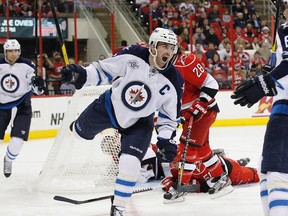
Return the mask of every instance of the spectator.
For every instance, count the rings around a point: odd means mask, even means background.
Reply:
[[[203,33],[203,31],[199,26],[198,28],[197,26],[196,31],[193,36],[196,43],[198,43],[202,45],[203,46],[204,46],[206,42],[205,41],[206,37]]]
[[[47,62],[49,66],[48,73],[48,77],[50,82],[50,86],[51,84],[53,88],[52,89],[54,92],[54,94],[58,92],[60,88],[61,84],[61,72],[60,72],[63,66],[65,66],[65,64],[62,58],[60,53],[56,51],[56,52],[53,53],[53,58],[52,62],[48,57],[44,59],[47,61]]]
[[[106,59],[106,56],[104,54],[100,54],[98,58],[98,60],[102,60]],[[79,63],[78,62],[78,64],[79,64]]]
[[[250,69],[250,57],[249,53],[244,50],[245,48],[243,44],[239,44],[237,48],[238,53],[240,58],[241,58],[244,63],[244,67],[246,71],[249,71]]]
[[[204,51],[203,47],[200,43],[196,43],[195,46],[195,50],[191,51],[199,58],[200,58],[200,59],[202,63],[206,64],[206,66],[208,66],[207,63],[207,58]]]
[[[268,46],[268,48],[270,48],[271,50],[272,46],[272,36],[270,35],[270,31],[268,27],[266,26],[265,25],[262,29],[262,32],[259,34],[258,39],[260,45],[264,42],[266,42]]]
[[[261,28],[260,21],[257,16],[256,14],[252,14],[251,17],[252,18],[248,21],[251,25],[252,24],[253,29],[257,31],[259,33]]]
[[[221,22],[222,20],[222,26],[224,26],[229,27],[230,25],[231,20],[231,16],[229,12],[229,8],[225,8],[225,10],[223,14],[222,15]]]
[[[220,22],[221,20],[220,18],[219,7],[218,5],[214,5],[212,9],[208,14],[208,17],[207,17],[210,22]]]
[[[183,6],[185,9],[186,13],[189,13],[187,14],[191,13],[195,13],[196,11],[194,6],[192,6],[194,5],[190,3],[190,0],[184,0],[179,6],[180,10]]]
[[[223,38],[227,38],[228,37],[229,38],[228,32],[228,28],[224,26],[222,26],[221,30],[221,34],[219,35],[218,36],[220,43],[225,39]]]
[[[215,49],[215,46],[213,42],[210,42],[208,45],[208,49],[205,53],[207,60],[208,63],[212,62],[213,58],[214,55],[218,53],[217,52]]]
[[[213,43],[215,45],[215,49],[218,49],[220,42],[220,41],[218,37],[215,33],[215,32],[214,28],[210,28],[209,32],[210,33],[206,35],[206,44]]]
[[[251,71],[250,69],[249,76],[248,75],[247,79],[251,79],[256,77],[257,76],[262,74],[258,72],[257,68],[257,64],[252,64],[251,67]]]
[[[226,62],[227,62],[229,58],[230,58],[232,54],[231,43],[227,43],[225,46],[225,48],[219,51],[219,56],[221,61]]]
[[[243,13],[241,12],[239,12],[235,18],[234,21],[234,29],[237,25],[238,26],[242,29],[244,29],[246,26],[246,22],[243,17]]]
[[[258,36],[254,36],[253,40],[251,44],[252,49],[254,50],[258,50],[260,48],[258,40]]]
[[[128,46],[128,42],[126,40],[122,40],[121,42],[121,46],[115,49],[113,53],[113,55],[117,53],[123,49],[124,48]]]
[[[261,66],[261,67],[268,63],[269,62],[265,61],[265,59],[261,57],[261,55],[257,50],[254,54],[254,55],[250,62],[251,62],[252,65],[255,65],[260,64]]]
[[[268,48],[268,43],[264,42],[260,45],[260,47],[257,51],[259,52],[261,56],[265,61],[266,62],[268,63],[270,58],[272,54],[272,53],[269,47]]]

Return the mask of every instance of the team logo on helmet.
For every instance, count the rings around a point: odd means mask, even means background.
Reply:
[[[141,110],[142,109],[147,105],[151,98],[151,91],[148,87],[147,85],[142,82],[138,81],[137,81],[129,83],[125,86],[122,92],[122,100],[126,107],[132,110],[137,111]]]
[[[15,75],[11,74],[8,74],[4,76],[1,80],[1,86],[3,90],[10,93],[14,93],[19,87],[19,81],[17,77]]]

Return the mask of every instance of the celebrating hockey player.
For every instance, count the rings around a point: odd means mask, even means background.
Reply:
[[[231,192],[233,189],[228,174],[228,170],[226,166],[223,166],[218,156],[214,154],[209,145],[209,131],[217,116],[219,109],[215,100],[215,96],[219,89],[217,81],[206,71],[203,63],[193,53],[189,54],[182,53],[184,54],[180,54],[174,65],[182,74],[185,81],[185,85],[182,103],[182,115],[184,119],[183,126],[183,130],[177,152],[177,156],[171,164],[171,172],[174,178],[175,182],[166,194],[164,194],[164,202],[167,203],[184,201],[186,192],[178,188],[179,183],[177,180],[181,174],[181,185],[189,184],[191,180],[194,170],[199,170],[202,174],[208,186],[210,187],[209,194],[220,193],[221,190],[221,195]],[[183,173],[179,173],[179,163],[182,159],[183,153],[188,138],[188,145]],[[191,129],[190,137],[186,137],[190,118],[193,118],[192,131]]]
[[[12,125],[11,132],[11,136],[4,160],[4,164],[3,169],[5,177],[10,177],[12,170],[12,161],[16,159],[22,148],[24,141],[27,141],[29,133],[32,115],[31,100],[32,91],[37,94],[43,94],[44,82],[42,78],[38,76],[35,76],[35,65],[31,60],[21,57],[20,58],[21,51],[21,47],[18,41],[14,39],[7,39],[3,46],[4,50],[4,57],[0,59],[0,78],[1,82],[0,89],[0,144],[4,138],[5,132],[11,119]]]
[[[156,28],[152,33],[149,39],[149,48],[145,48],[141,46],[133,45],[126,48],[119,52],[115,56],[100,61],[96,61],[85,68],[74,64],[68,65],[62,71],[63,81],[68,82],[72,81],[78,90],[84,86],[107,84],[114,80],[111,89],[103,94],[86,108],[75,121],[71,127],[75,136],[81,139],[93,139],[95,135],[108,128],[117,128],[121,136],[121,149],[119,161],[119,173],[116,180],[114,191],[114,199],[112,202],[111,215],[123,215],[125,210],[126,205],[132,196],[132,192],[140,171],[140,165],[150,143],[154,126],[153,116],[155,111],[159,110],[159,115],[157,123],[158,137],[157,145],[162,156],[163,160],[172,161],[176,154],[177,145],[173,139],[175,135],[180,115],[182,91],[183,91],[183,79],[180,73],[171,63],[171,59],[177,52],[177,38],[173,31],[161,28]],[[77,74],[74,79],[73,73]]]
[[[261,168],[260,178],[261,180],[260,186],[262,203],[264,211],[264,215],[277,216],[288,215],[288,156],[287,158],[288,150],[288,78],[288,45],[287,41],[288,31],[288,8],[287,10],[288,0],[282,1],[283,14],[286,19],[285,23],[280,26],[276,35],[276,65],[269,65],[273,68],[270,73],[255,78],[245,82],[237,88],[231,98],[235,99],[234,103],[249,107],[256,103],[264,96],[273,96],[273,103],[268,123],[266,129],[262,153]]]

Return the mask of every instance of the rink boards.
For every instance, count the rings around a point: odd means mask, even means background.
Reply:
[[[72,97],[70,96],[36,96],[32,98],[33,114],[29,139],[50,138],[55,137],[62,122],[64,118],[67,109]],[[220,91],[216,97],[220,110],[216,121],[213,126],[236,126],[259,125],[265,125],[267,122],[270,114],[273,98],[269,97],[264,97],[256,104],[250,108],[245,107],[235,106],[232,99],[230,97],[233,91]],[[8,129],[5,137],[4,142],[8,142],[10,129]]]

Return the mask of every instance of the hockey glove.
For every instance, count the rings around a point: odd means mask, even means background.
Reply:
[[[177,178],[176,180],[173,176],[169,176],[165,177],[161,182],[161,186],[162,184],[163,186],[162,190],[166,192],[167,192],[174,183],[175,182],[177,182]]]
[[[158,151],[156,155],[160,163],[161,162],[172,162],[174,158],[176,155],[177,150],[177,146],[176,142],[172,139],[164,139],[157,141],[157,143],[156,144],[158,148]]]
[[[35,94],[39,95],[43,93],[45,88],[45,83],[42,77],[40,76],[34,76],[31,81],[32,83],[32,90]]]
[[[200,99],[195,99],[191,106],[191,107],[184,111],[182,115],[186,121],[190,121],[189,120],[192,115],[194,119],[194,122],[199,121],[203,116],[203,115],[207,113],[208,105],[208,103]]]
[[[234,103],[235,105],[240,104],[240,106],[246,106],[249,108],[255,104],[257,102],[264,96],[274,96],[278,93],[277,92],[274,80],[273,80],[271,75],[267,74],[268,75],[261,75],[255,78],[246,81],[238,87],[237,88],[233,95],[231,95],[231,99],[235,99]]]
[[[264,75],[265,74],[272,72],[271,71],[275,68],[273,66],[266,64],[264,66],[263,65],[261,69]]]
[[[82,66],[74,64],[70,64],[61,69],[61,78],[62,82],[68,82],[72,83],[75,87],[77,89],[81,89],[85,83],[87,79],[87,73],[85,69]]]

